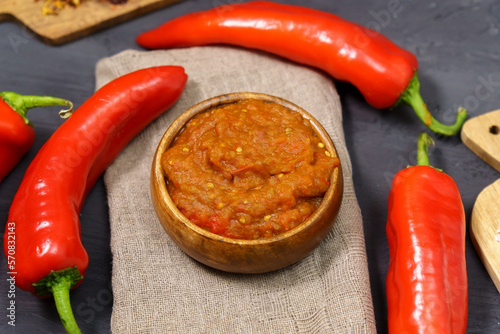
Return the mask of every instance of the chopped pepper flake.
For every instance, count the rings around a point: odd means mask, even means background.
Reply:
[[[189,148],[188,147],[184,147],[182,150],[185,152],[189,152]]]
[[[78,7],[80,5],[80,1],[78,0],[45,0],[42,9],[42,14],[45,15],[58,15],[59,11],[63,9],[66,5],[70,5],[74,7]]]
[[[242,148],[238,146],[236,149],[237,154],[242,154]]]
[[[320,142],[316,145],[320,148],[324,148],[326,146],[321,142]]]
[[[82,3],[87,0],[45,0],[42,9],[42,14],[46,16],[49,15],[58,15],[66,6],[70,6],[76,8],[78,8]],[[101,2],[110,2],[110,10],[114,10],[116,4],[124,4],[129,0],[102,0]]]
[[[290,128],[286,128],[285,131],[286,134],[288,134],[292,132],[292,129]]]

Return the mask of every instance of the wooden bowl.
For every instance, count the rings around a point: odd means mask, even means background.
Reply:
[[[220,105],[234,103],[246,98],[255,98],[280,104],[292,110],[299,112],[304,118],[308,119],[317,135],[321,138],[328,149],[334,156],[338,157],[335,147],[331,139],[320,123],[304,110],[292,103],[277,97],[264,94],[250,93],[233,93],[214,97],[197,104],[190,108],[177,118],[168,129],[160,141],[153,160],[151,178],[151,195],[155,210],[160,222],[167,233],[184,252],[201,263],[220,270],[237,273],[261,273],[273,271],[294,264],[308,255],[322,242],[333,226],[341,205],[343,190],[343,181],[341,165],[335,168],[331,176],[331,184],[318,208],[308,219],[298,226],[280,235],[267,239],[249,240],[233,239],[217,235],[202,228],[189,221],[178,209],[169,195],[161,163],[161,158],[164,152],[168,149],[178,133],[191,118],[201,113]]]

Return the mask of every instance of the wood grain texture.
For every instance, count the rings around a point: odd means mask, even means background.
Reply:
[[[470,231],[471,240],[477,252],[494,283],[500,293],[500,240],[500,232],[500,180],[498,180],[481,191],[476,200],[472,211]],[[464,144],[488,164],[500,172],[500,110],[495,110],[470,119],[464,125],[461,132],[461,138]]]
[[[16,21],[28,28],[39,38],[47,44],[56,45],[62,44],[116,24],[144,14],[151,11],[179,1],[181,0],[130,0],[126,3],[121,5],[113,5],[108,2],[99,0],[84,0],[80,6],[76,8],[67,6],[57,15],[42,15],[43,0],[0,0],[0,21],[7,20],[11,20]]]
[[[473,118],[465,122],[461,132],[461,137],[464,144],[482,159],[498,171],[500,172],[500,110],[496,110]]]
[[[495,182],[483,190],[478,196],[474,205],[471,220],[471,239],[482,261],[493,281],[498,291],[500,292],[500,205],[499,201],[500,197],[500,179]]]

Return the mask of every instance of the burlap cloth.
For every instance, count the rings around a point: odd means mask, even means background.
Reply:
[[[200,47],[194,48],[147,52],[126,51],[98,62],[96,70],[97,88],[116,77],[140,68],[161,65],[182,65],[189,77],[184,93],[177,104],[135,138],[106,171],[104,178],[109,200],[113,262],[112,284],[114,299],[111,327],[113,333],[246,333],[376,333],[370,289],[361,215],[352,181],[352,170],[343,133],[341,107],[333,81],[321,72],[262,53],[226,47]],[[151,163],[156,147],[167,128],[178,115],[193,104],[217,95],[239,91],[262,92],[282,97],[303,107],[319,120],[332,137],[343,165],[345,185],[343,203],[335,225],[326,239],[313,253],[295,265],[272,273],[256,275],[231,274],[209,268],[188,257],[170,240],[157,219],[150,198],[149,183]]]

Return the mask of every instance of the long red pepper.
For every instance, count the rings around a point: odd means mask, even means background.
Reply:
[[[11,206],[4,238],[4,250],[7,257],[8,269],[18,287],[41,296],[53,294],[62,322],[69,333],[80,333],[73,315],[69,299],[69,290],[81,282],[88,264],[88,256],[80,239],[79,212],[88,193],[98,178],[132,138],[136,136],[143,128],[174,104],[180,96],[188,79],[182,66],[162,66],[137,71],[118,78],[101,88],[72,114],[53,134],[40,150],[28,168]]]
[[[388,321],[389,333],[425,334],[465,333],[467,325],[468,303],[468,287],[465,256],[465,244],[466,224],[464,210],[458,187],[452,178],[443,172],[430,166],[427,153],[428,146],[434,142],[427,134],[421,134],[418,143],[418,165],[401,170],[394,178],[389,196],[388,208],[387,237],[389,245],[390,261],[386,283],[388,310]]]
[[[6,177],[33,145],[35,138],[35,132],[31,123],[26,116],[28,110],[35,107],[54,106],[65,106],[69,108],[60,112],[61,117],[66,118],[71,114],[73,106],[71,102],[60,98],[45,96],[22,95],[12,92],[0,92],[0,99],[0,182]]]
[[[329,13],[299,6],[281,4],[265,1],[255,1],[226,5],[185,15],[172,20],[152,30],[138,36],[137,43],[142,46],[151,49],[181,47],[222,43],[258,49],[278,55],[300,63],[316,67],[326,72],[336,79],[349,82],[358,88],[365,98],[373,107],[380,108],[395,107],[400,101],[411,105],[422,122],[434,132],[446,135],[452,135],[458,132],[465,121],[467,112],[462,107],[459,111],[455,123],[451,125],[443,125],[433,117],[422,100],[417,72],[418,66],[416,57],[393,43],[383,35]]]

